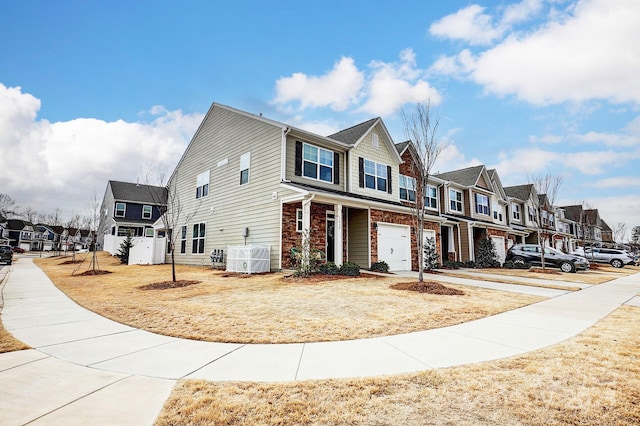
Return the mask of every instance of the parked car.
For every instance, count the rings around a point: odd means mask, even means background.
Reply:
[[[0,262],[3,263],[10,265],[12,264],[13,252],[11,247],[9,246],[0,246]]]
[[[13,252],[16,253],[20,253],[18,254],[25,253],[25,250],[20,247],[16,246],[14,247],[12,247]]]
[[[563,272],[575,272],[578,270],[585,270],[589,268],[589,261],[584,257],[572,254],[566,254],[556,249],[549,247],[545,247],[545,255],[544,253],[545,266],[550,266],[559,268]],[[511,261],[517,264],[523,264],[527,262],[533,265],[542,265],[540,247],[535,244],[516,244],[507,251],[505,261]]]
[[[587,258],[587,259],[596,263],[605,263],[617,268],[621,268],[627,265],[636,265],[637,259],[633,254],[621,249],[615,249],[595,247],[591,248],[588,248],[584,250],[580,249],[575,252],[574,253]]]

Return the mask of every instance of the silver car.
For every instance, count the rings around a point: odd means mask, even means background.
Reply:
[[[616,268],[621,268],[627,265],[635,265],[636,263],[635,258],[630,254],[624,250],[616,249],[593,247],[595,248],[587,248],[584,252],[584,256],[589,260],[598,263],[607,263]]]

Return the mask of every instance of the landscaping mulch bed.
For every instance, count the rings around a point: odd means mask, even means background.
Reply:
[[[88,270],[83,272],[72,274],[75,276],[85,276],[100,275],[109,274],[112,272],[105,270],[98,270],[94,271],[92,270]]]
[[[192,280],[180,280],[176,281],[169,281],[154,283],[142,286],[136,287],[139,289],[144,291],[151,290],[160,290],[178,288],[186,287],[200,283],[200,281]]]
[[[395,284],[390,286],[390,288],[398,290],[415,291],[415,292],[442,295],[462,295],[466,294],[463,291],[447,287],[439,283],[433,282],[408,282],[406,283],[401,283]]]
[[[543,269],[540,267],[529,268],[529,272],[533,272],[538,273],[553,275],[561,275],[561,272],[557,270],[547,268]]]

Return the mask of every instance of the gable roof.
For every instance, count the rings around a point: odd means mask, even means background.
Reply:
[[[411,144],[411,142],[409,139],[408,141],[397,143],[395,145],[396,149],[398,152],[400,156],[402,156],[406,150]]]
[[[565,206],[561,207],[565,210],[565,218],[573,221],[579,223],[581,222],[581,218],[583,213],[583,209],[581,205],[573,205],[569,206]]]
[[[345,143],[352,146],[357,144],[362,138],[377,122],[381,118],[376,117],[333,134],[326,137]]]
[[[141,202],[151,204],[159,204],[160,200],[166,200],[167,194],[166,188],[157,186],[139,184],[110,180],[109,183],[113,196],[115,200],[135,202]]]
[[[524,184],[526,185],[521,185],[506,187],[504,187],[505,194],[509,197],[514,198],[524,201],[529,199],[533,189],[533,184]]]
[[[33,224],[27,221],[22,220],[18,219],[10,219],[8,220],[7,221],[7,229],[15,231],[16,230],[23,230],[25,227],[30,226],[33,228]]]
[[[468,187],[475,186],[480,176],[485,169],[484,165],[478,165],[480,166],[475,166],[448,172],[437,174],[436,177],[446,180]]]

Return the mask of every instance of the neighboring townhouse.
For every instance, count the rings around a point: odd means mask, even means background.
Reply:
[[[575,239],[572,233],[571,222],[566,216],[566,210],[562,207],[555,207],[556,229],[556,233],[553,234],[554,247],[557,249],[567,253],[570,253],[576,250]]]
[[[574,248],[587,246],[591,245],[596,246],[602,245],[602,229],[600,217],[597,209],[585,209],[580,205],[562,206],[565,212],[565,216],[567,220],[571,221]]]
[[[7,228],[9,236],[10,246],[19,247],[26,251],[37,250],[36,246],[38,243],[34,238],[35,231],[32,223],[23,220],[17,219],[9,219],[7,222]]]
[[[480,165],[463,169],[438,174],[434,177],[445,181],[440,190],[440,197],[443,202],[441,208],[441,215],[452,223],[457,223],[458,233],[458,252],[457,259],[464,262],[474,260],[478,245],[482,239],[488,238],[492,239],[498,253],[499,261],[504,262],[509,236],[514,231],[508,226],[507,218],[504,213],[508,200],[496,172],[492,170],[491,175],[484,165]]]
[[[602,233],[601,232],[603,245],[610,247],[613,247],[617,244],[614,240],[613,231],[605,221],[601,219],[600,222]]]
[[[154,224],[160,217],[166,205],[166,188],[162,187],[110,180],[107,184],[101,207],[101,212],[97,238],[99,247],[113,255],[119,250],[121,242],[129,235],[133,237],[154,237]],[[92,237],[87,234],[78,238],[86,245],[90,245]]]
[[[339,265],[349,260],[365,268],[378,261],[386,261],[392,270],[418,269],[411,209],[406,205],[408,187],[400,188],[400,167],[403,161],[381,118],[375,118],[326,137],[256,115],[215,103],[211,107],[171,176],[169,193],[179,195],[184,220],[172,231],[175,236],[175,255],[177,263],[194,264],[210,263],[209,254],[214,250],[225,250],[229,246],[254,244],[268,246],[270,250],[271,270],[292,267],[291,249],[300,246],[303,233],[308,230],[312,246],[322,251],[326,259]],[[443,220],[434,209],[428,229],[438,240]],[[178,207],[169,205],[170,210]]]
[[[511,234],[514,243],[538,243],[537,238],[537,223],[535,211],[535,202],[538,198],[538,195],[533,184],[520,185],[505,187],[504,189],[508,202],[508,216],[509,224],[512,229]]]

